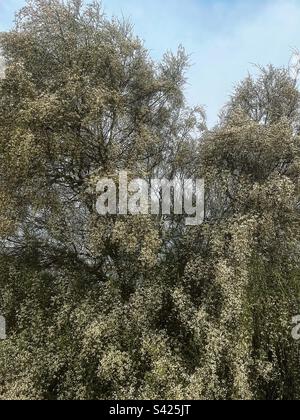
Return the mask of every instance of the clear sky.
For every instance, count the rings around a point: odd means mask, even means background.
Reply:
[[[108,15],[113,14],[130,18],[135,27],[136,34],[143,38],[154,59],[159,59],[167,49],[175,50],[182,43],[191,55],[192,66],[188,74],[189,80],[187,96],[190,103],[205,105],[210,124],[216,121],[219,110],[227,100],[235,84],[246,76],[248,72],[254,71],[253,63],[264,65],[271,63],[280,66],[287,66],[293,49],[300,48],[300,0],[103,0],[104,7]],[[0,30],[6,30],[12,25],[14,13],[26,0],[0,0]]]

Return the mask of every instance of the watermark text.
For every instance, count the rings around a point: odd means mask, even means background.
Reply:
[[[96,206],[98,214],[103,215],[164,215],[186,215],[185,222],[187,226],[196,226],[202,224],[204,220],[205,204],[204,206],[205,192],[205,183],[203,179],[183,179],[185,180],[175,179],[171,181],[166,179],[152,179],[148,181],[139,178],[129,181],[127,172],[124,171],[119,173],[119,179],[117,184],[112,178],[102,178],[97,184],[96,190],[98,195]]]

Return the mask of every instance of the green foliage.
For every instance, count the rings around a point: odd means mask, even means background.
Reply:
[[[0,399],[212,399],[300,399],[300,365],[298,347],[291,337],[291,318],[299,312],[300,275],[299,266],[299,175],[300,171],[299,94],[296,84],[284,69],[264,68],[258,80],[249,78],[238,86],[219,123],[211,132],[206,129],[203,111],[186,107],[183,91],[188,58],[181,47],[176,55],[168,53],[160,64],[154,63],[127,23],[107,20],[97,3],[84,8],[78,0],[64,4],[58,0],[32,0],[19,12],[15,29],[1,35],[1,47],[5,62],[5,74],[0,81],[0,312],[7,319],[8,339],[0,342]],[[95,210],[95,186],[100,177],[116,176],[119,170],[126,170],[133,176],[151,177],[198,176],[206,179],[206,219],[202,226],[186,229],[180,217],[150,217],[100,217]]]

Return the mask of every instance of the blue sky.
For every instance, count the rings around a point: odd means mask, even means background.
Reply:
[[[300,48],[300,0],[103,0],[104,7],[108,15],[114,15],[129,17],[135,27],[135,32],[143,39],[154,59],[159,59],[167,49],[175,50],[182,43],[191,55],[192,66],[188,73],[189,81],[187,89],[187,97],[190,104],[201,104],[205,106],[210,124],[215,123],[219,111],[232,92],[235,84],[246,76],[248,72],[254,71],[253,63],[264,65],[272,63],[278,66],[287,65],[291,56],[293,48]],[[0,0],[0,30],[7,30],[12,24],[14,13],[26,0]]]

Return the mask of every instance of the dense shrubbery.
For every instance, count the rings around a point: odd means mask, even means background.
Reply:
[[[299,312],[299,171],[300,167],[299,110],[299,91],[286,70],[271,68],[263,69],[257,81],[249,78],[239,85],[214,130],[207,131],[201,109],[188,109],[183,94],[187,58],[182,48],[177,55],[167,54],[161,64],[153,63],[142,45],[126,23],[106,20],[97,4],[83,9],[76,0],[63,7],[59,1],[33,0],[20,12],[15,29],[0,36],[6,71],[0,83],[0,313],[7,318],[8,339],[0,342],[0,399],[104,399],[109,398],[140,399],[300,399],[300,365],[298,347],[291,337],[291,318]],[[206,181],[206,222],[198,227],[186,228],[181,217],[159,217],[98,217],[95,207],[95,185],[100,177],[114,174],[123,169],[135,176],[185,176],[204,177]]]

